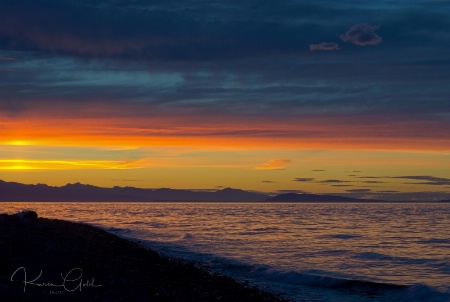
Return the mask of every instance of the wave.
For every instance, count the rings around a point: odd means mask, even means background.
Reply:
[[[409,287],[406,285],[402,285],[369,281],[334,277],[304,273],[295,271],[282,271],[271,268],[263,267],[253,269],[252,274],[259,277],[262,277],[276,281],[289,282],[287,283],[297,284],[334,289],[348,289],[373,292],[378,292],[390,290],[402,290]]]
[[[195,236],[189,233],[184,233],[174,241],[162,241],[142,240],[143,245],[169,256],[191,261],[211,271],[233,277],[243,282],[249,281],[255,285],[277,292],[282,291],[286,293],[286,298],[291,298],[295,301],[327,301],[331,302],[344,301],[388,301],[399,302],[403,301],[418,302],[450,302],[450,290],[443,292],[423,284],[396,284],[380,281],[364,280],[364,277],[345,276],[337,273],[315,270],[301,271],[285,270],[271,266],[253,263],[245,261],[222,257],[212,254],[194,252],[186,245],[180,244],[180,240],[195,240]],[[361,256],[372,258],[383,258],[387,255],[373,253],[367,253]],[[114,229],[122,233],[127,230]]]
[[[430,238],[432,239],[421,240],[417,241],[418,243],[425,244],[437,244],[450,245],[450,239],[446,238]]]
[[[405,264],[424,264],[426,263],[431,264],[435,263],[440,266],[441,262],[441,261],[436,259],[418,258],[412,258],[397,256],[392,256],[380,253],[374,252],[363,252],[355,255],[354,254],[354,258],[367,260],[386,261],[394,263]]]
[[[285,283],[289,283],[293,285],[300,285],[330,290],[351,292],[373,297],[380,296],[374,301],[386,301],[381,297],[389,297],[389,300],[396,301],[425,302],[446,302],[450,301],[450,292],[441,292],[428,286],[422,284],[408,285],[379,282],[364,280],[344,278],[334,277],[323,275],[310,274],[296,271],[282,271],[267,267],[259,267],[252,270],[252,275],[258,278],[262,278],[273,281]]]
[[[130,229],[123,228],[109,227],[111,228],[106,228],[106,231],[113,233],[120,236],[122,234],[132,233],[131,232],[133,231]]]
[[[281,288],[296,301],[297,297],[301,301],[388,301],[433,302],[450,302],[450,292],[442,292],[423,284],[410,285],[389,283],[380,281],[373,281],[356,278],[337,277],[335,273],[323,271],[287,271],[265,265],[252,264],[228,258],[219,257],[215,255],[192,252],[189,248],[172,245],[177,251],[174,256],[183,257],[216,272],[231,276],[241,280],[247,280],[263,287],[268,286],[275,292]],[[305,299],[311,290],[316,299]],[[294,294],[299,288],[303,288],[300,294]],[[170,253],[174,249],[163,249]]]

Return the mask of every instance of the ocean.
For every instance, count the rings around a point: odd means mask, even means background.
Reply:
[[[200,203],[191,202],[131,203],[127,202],[101,203],[35,203],[1,202],[0,213],[16,213],[25,209],[35,210],[40,217],[61,219],[92,224],[125,238],[139,241],[145,246],[170,256],[192,261],[213,271],[229,275],[237,279],[283,295],[291,300],[312,302],[419,301],[433,302],[450,301],[450,203]]]

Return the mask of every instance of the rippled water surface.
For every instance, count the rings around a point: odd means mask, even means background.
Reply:
[[[125,203],[0,203],[0,212],[14,213],[24,209],[34,209],[43,217],[79,221],[97,225],[121,236],[143,240],[145,244],[157,250],[179,257],[203,263],[213,269],[256,284],[278,292],[286,292],[288,297],[301,301],[450,301],[450,204],[388,203],[355,204],[323,203],[318,204],[288,203]]]

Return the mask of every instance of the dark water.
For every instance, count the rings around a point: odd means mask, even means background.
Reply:
[[[199,262],[213,269],[256,284],[277,292],[285,292],[287,297],[301,301],[450,301],[450,204],[387,203],[377,204],[357,204],[221,203],[1,203],[2,212],[14,213],[25,208],[35,209],[41,216],[86,222],[101,226],[109,231],[125,237],[143,240],[150,247],[175,256]]]

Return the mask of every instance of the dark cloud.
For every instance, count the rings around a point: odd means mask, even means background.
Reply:
[[[323,42],[319,44],[310,44],[309,47],[310,51],[316,51],[320,50],[327,51],[339,50],[339,44],[332,42]]]
[[[450,20],[448,14],[450,10],[449,4],[438,0],[433,7],[433,3],[428,3],[416,9],[407,10],[400,14],[395,18],[390,18],[383,23],[379,31],[382,32],[385,42],[390,44],[400,46],[403,50],[406,46],[409,49],[415,46],[418,40],[422,40],[422,43],[435,43],[439,41],[444,44],[448,43],[449,34]]]
[[[316,169],[314,170],[311,171],[313,172],[326,172],[326,170]]]
[[[36,108],[76,108],[119,104],[121,110],[113,114],[148,117],[173,115],[176,111],[193,125],[201,118],[214,116],[233,121],[260,121],[285,124],[282,132],[274,127],[263,129],[221,130],[216,133],[223,136],[246,135],[310,138],[321,139],[333,136],[326,130],[341,127],[354,142],[375,143],[386,135],[394,141],[401,137],[410,141],[418,137],[431,140],[449,141],[450,107],[448,80],[450,40],[443,29],[450,19],[446,13],[424,1],[412,7],[408,5],[394,9],[386,6],[382,14],[367,3],[332,3],[325,5],[308,1],[284,1],[275,5],[262,1],[234,1],[228,5],[218,2],[199,1],[188,3],[179,0],[157,1],[128,1],[2,0],[0,6],[0,57],[21,59],[13,61],[1,60],[0,109],[13,114],[32,111]],[[308,45],[317,41],[328,41],[356,22],[362,27],[368,20],[379,25],[380,36],[388,36],[391,44],[370,51],[358,52],[348,48],[343,52],[332,52],[319,56],[310,53]],[[414,25],[411,12],[424,17],[428,43],[423,43],[419,27]],[[408,40],[408,56],[395,48]],[[304,130],[301,124],[308,125],[315,123],[314,130]]]
[[[381,184],[386,182],[378,181],[361,181],[361,183],[376,184]]]
[[[355,21],[361,22],[365,19],[374,20],[383,25],[384,33],[400,43],[407,38],[409,43],[417,43],[425,31],[436,40],[441,40],[448,27],[448,15],[424,2],[412,8],[406,5],[404,10],[386,7],[382,14],[368,5],[355,3],[351,4],[330,3],[324,4],[303,1],[279,2],[275,7],[272,3],[253,0],[237,2],[227,5],[220,2],[208,1],[186,2],[181,0],[153,1],[149,2],[144,0],[123,1],[94,0],[90,1],[56,0],[30,0],[2,0],[0,4],[0,49],[47,52],[51,55],[56,54],[100,58],[106,57],[127,60],[173,61],[194,60],[211,60],[261,56],[266,55],[294,55],[304,52],[310,44],[312,50],[336,50],[338,46],[336,42],[309,43],[313,41],[326,41],[337,35],[335,30],[346,28]],[[358,45],[376,45],[382,40],[375,32],[378,27],[367,23],[359,23],[352,26],[341,38]]]
[[[264,180],[260,182],[267,183],[276,183],[276,182],[268,180]]]
[[[311,182],[315,179],[313,178],[296,178],[292,181],[301,182]]]
[[[403,176],[361,176],[356,178],[363,179],[401,179],[414,180],[418,182],[408,182],[403,184],[411,184],[416,185],[420,184],[425,185],[432,185],[441,186],[450,185],[450,178],[445,178],[432,176],[422,175],[407,175]],[[376,184],[387,183],[384,181],[375,181],[370,180],[366,181],[361,181],[361,183],[365,183]]]
[[[320,183],[327,184],[336,184],[347,183],[351,183],[351,181],[342,180],[332,179],[327,179],[329,180],[324,180],[320,181]]]
[[[378,29],[378,26],[372,25],[365,23],[361,24],[356,24],[350,27],[350,29],[344,34],[339,37],[345,42],[351,41],[350,42],[356,45],[362,46],[373,45],[371,46],[378,45],[383,39],[374,32]]]
[[[354,25],[340,38],[358,45],[374,45],[380,43],[381,38],[376,32],[377,26],[364,23],[364,19],[377,20],[377,24],[383,24],[384,33],[400,44],[406,39],[411,43],[417,43],[424,33],[436,40],[441,40],[448,25],[448,15],[437,9],[429,9],[429,3],[424,2],[422,7],[402,10],[385,8],[382,15],[368,5],[331,3],[323,4],[306,1],[279,2],[275,7],[272,3],[253,0],[237,2],[225,6],[222,2],[207,1],[187,2],[181,0],[155,1],[136,0],[132,1],[117,1],[27,0],[2,0],[0,4],[0,49],[47,52],[52,55],[57,54],[73,56],[119,58],[125,60],[214,60],[280,54],[298,54],[306,51],[309,44],[312,50],[337,50],[339,45],[334,42],[313,43],[316,41],[327,41],[356,21],[361,23]]]
[[[350,189],[345,191],[348,191],[346,192],[353,193],[367,193],[373,191],[370,189]]]
[[[321,27],[309,22],[312,17],[308,13],[330,15],[328,9],[316,5],[287,3],[275,7],[271,4],[252,1],[246,1],[229,5],[211,2],[188,3],[181,1],[115,1],[81,1],[43,0],[38,2],[29,0],[17,1],[0,1],[0,48],[30,51],[46,51],[67,55],[94,57],[108,57],[138,60],[201,60],[233,58],[278,53],[295,53],[304,48],[304,39],[324,32]],[[307,22],[290,22],[294,17]]]
[[[353,185],[339,184],[335,184],[330,186],[337,187],[352,187]]]
[[[278,194],[291,193],[296,193],[300,194],[305,193],[309,193],[308,191],[298,190],[278,190],[276,191]]]
[[[416,185],[419,184],[428,185],[445,186],[450,185],[450,180],[449,178],[445,178],[430,176],[396,176],[391,178],[402,179],[406,179],[419,181],[420,182],[410,183],[404,183],[407,184],[412,184]]]

